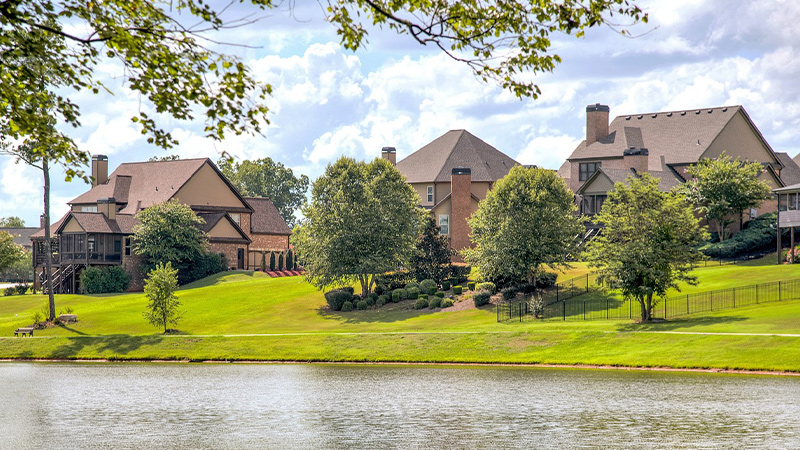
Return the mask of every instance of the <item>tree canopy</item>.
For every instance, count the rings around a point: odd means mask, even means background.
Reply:
[[[178,286],[178,270],[172,267],[171,263],[162,264],[160,262],[148,275],[145,281],[144,292],[149,301],[147,309],[144,313],[144,317],[154,326],[164,328],[164,333],[168,332],[168,325],[174,325],[178,323],[182,315],[179,311],[181,304],[178,298],[174,293]]]
[[[724,153],[716,159],[703,158],[698,163],[687,168],[686,172],[693,177],[683,185],[681,190],[696,207],[708,220],[716,222],[720,241],[724,241],[726,237],[726,227],[735,221],[731,216],[738,213],[741,219],[742,212],[751,208],[757,208],[771,195],[771,190],[768,184],[757,177],[765,170],[760,162],[741,162],[738,157],[734,159]]]
[[[708,237],[705,228],[699,225],[699,219],[693,214],[692,207],[682,195],[673,192],[667,193],[658,190],[659,180],[644,172],[640,178],[629,176],[627,184],[617,183],[608,196],[595,220],[603,226],[602,233],[588,244],[587,259],[591,268],[596,269],[599,281],[607,286],[619,289],[627,300],[639,302],[642,322],[651,320],[652,309],[655,304],[654,296],[664,296],[670,288],[678,288],[678,281],[696,284],[697,278],[689,274],[693,263],[704,259],[697,246]]]
[[[24,257],[24,252],[22,247],[13,242],[13,237],[8,232],[0,231],[0,272],[12,266]]]
[[[304,203],[309,184],[309,178],[305,175],[295,176],[293,170],[268,157],[260,159],[235,162],[224,159],[218,160],[218,165],[223,173],[244,196],[268,197],[276,207],[287,224],[291,227],[297,223],[295,213]]]
[[[21,228],[25,227],[24,221],[20,218],[16,216],[11,216],[7,217],[0,217],[0,228]]]
[[[292,236],[298,259],[302,261],[308,280],[320,289],[331,286],[359,282],[365,295],[371,292],[376,276],[402,267],[407,264],[415,251],[415,243],[422,224],[423,212],[419,205],[419,197],[400,172],[386,160],[376,159],[369,163],[341,156],[334,164],[328,165],[324,174],[313,183],[311,202],[303,208],[305,220]]]
[[[572,193],[568,189],[562,179],[554,172],[549,170],[516,166],[489,191],[485,200],[480,203],[478,209],[468,221],[471,228],[471,238],[475,245],[473,249],[465,249],[463,253],[467,262],[478,268],[482,277],[490,280],[497,279],[535,282],[537,276],[544,267],[556,268],[566,266],[569,254],[576,251],[576,237],[584,229],[577,215]]]
[[[445,280],[451,273],[451,257],[457,253],[450,247],[448,237],[440,234],[440,229],[432,216],[428,215],[424,221],[424,229],[417,239],[416,247],[416,251],[411,260],[410,267],[415,279],[420,280],[431,279],[439,283]]]

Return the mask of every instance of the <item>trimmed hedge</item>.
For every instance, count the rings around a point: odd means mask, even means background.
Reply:
[[[412,287],[407,290],[407,298],[410,299],[415,299],[419,298],[420,294],[420,289],[416,287]]]
[[[438,286],[434,280],[430,279],[427,279],[420,282],[420,292],[426,294],[434,294],[437,290]]]
[[[342,310],[345,303],[351,303],[351,308],[352,310],[353,297],[352,292],[350,292],[345,288],[340,288],[325,293],[324,295],[327,303],[330,308],[335,311],[339,311]]]
[[[473,300],[476,307],[480,307],[485,305],[489,303],[491,295],[488,291],[479,291],[473,296]]]
[[[476,283],[474,282],[469,282],[468,281],[467,286],[470,291],[474,291],[476,287]]]
[[[432,309],[441,308],[442,298],[435,296],[429,302],[429,308]]]
[[[120,266],[111,266],[103,267],[96,266],[90,267],[83,270],[80,275],[81,290],[87,294],[116,293],[120,293],[127,290],[129,286],[131,278],[129,274]]]
[[[439,298],[444,298],[445,294],[443,291],[438,291],[434,293],[434,297],[435,296]]]
[[[449,299],[444,299],[441,304],[441,308],[447,308],[453,306],[453,300]]]
[[[451,272],[450,276],[457,279],[459,283],[467,281],[471,271],[471,266],[467,265],[463,266],[459,265],[451,265]]]
[[[341,308],[341,311],[346,312],[352,311],[354,307],[353,303],[352,303],[348,301],[346,302],[344,302]]]
[[[380,295],[377,300],[376,302],[376,306],[380,307],[383,306],[389,302],[389,297],[386,295]]]
[[[407,271],[395,271],[397,272],[387,273],[376,277],[375,284],[383,286],[385,290],[393,290],[403,288],[409,282],[413,281],[413,276]]]
[[[481,282],[483,283],[478,283],[475,288],[479,291],[487,291],[491,294],[495,294],[496,292],[496,286],[494,283],[490,282]]]
[[[418,310],[423,309],[428,307],[428,300],[426,299],[420,298],[415,302],[414,307],[414,308]]]
[[[368,308],[368,302],[364,300],[360,300],[356,305],[357,309],[360,310],[364,310]]]
[[[448,281],[443,281],[441,285],[442,290],[445,291],[449,290],[451,286],[450,282]]]
[[[776,233],[775,228],[777,221],[777,213],[766,213],[746,223],[745,229],[741,231],[731,238],[721,242],[710,243],[700,247],[700,251],[710,258],[734,258],[741,254],[759,250],[776,245]]]
[[[454,286],[453,287],[453,293],[456,295],[458,295],[462,294],[463,290],[462,286],[458,285]]]

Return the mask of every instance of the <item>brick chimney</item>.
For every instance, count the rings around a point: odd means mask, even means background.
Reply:
[[[116,201],[114,197],[107,198],[98,199],[98,211],[104,214],[108,219],[112,220],[116,220]]]
[[[384,159],[388,160],[392,165],[396,165],[396,151],[395,147],[383,147],[381,151],[381,157]]]
[[[606,105],[597,104],[586,106],[586,145],[588,146],[609,134],[609,116],[610,108]]]
[[[47,226],[45,219],[44,213],[43,215],[42,213],[40,216],[40,228],[42,228],[42,229]]]
[[[105,155],[95,155],[92,157],[91,174],[93,178],[92,185],[93,187],[101,184],[105,184],[108,180],[108,157]]]
[[[471,215],[471,168],[453,168],[451,175],[451,204],[450,231],[451,237],[450,244],[453,249],[458,251],[471,246],[470,237],[469,239],[470,229],[466,219]]]
[[[646,172],[648,169],[649,152],[647,148],[638,148],[632,147],[623,151],[623,162],[626,168],[630,168],[635,170],[638,173]]]

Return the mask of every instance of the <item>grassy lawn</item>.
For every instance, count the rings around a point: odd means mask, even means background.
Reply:
[[[162,336],[141,317],[147,301],[142,294],[89,296],[69,295],[56,296],[57,310],[69,305],[80,318],[77,324],[40,331],[35,338],[10,338],[15,328],[30,324],[33,313],[44,305],[47,297],[29,295],[0,298],[0,358],[221,359],[339,361],[482,362],[588,364],[754,369],[800,371],[800,337],[697,334],[692,333],[800,334],[800,300],[726,311],[656,324],[639,325],[628,321],[545,321],[497,323],[493,307],[453,312],[414,311],[409,300],[377,310],[340,313],[328,311],[322,294],[298,277],[272,279],[260,273],[240,272],[211,277],[183,288],[178,294],[186,312],[178,328],[183,335]],[[697,268],[700,286],[688,287],[684,292],[699,291],[785,279],[800,278],[800,265],[791,266],[767,264]],[[575,271],[586,269],[576,264]]]

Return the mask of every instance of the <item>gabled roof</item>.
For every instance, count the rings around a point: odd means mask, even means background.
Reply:
[[[452,192],[450,192],[436,204],[432,206],[422,206],[427,210],[434,210],[451,198],[452,194]],[[476,195],[471,192],[470,193],[471,199],[477,201],[475,202],[479,202],[481,201]]]
[[[470,168],[472,182],[494,182],[506,175],[512,167],[520,164],[490,145],[465,130],[451,130],[397,163],[397,169],[406,176],[408,183],[439,182],[450,182],[453,168]]]
[[[639,175],[634,169],[616,169],[600,167],[590,176],[578,190],[576,194],[582,195],[585,191],[592,183],[596,179],[601,176],[607,177],[613,184],[620,183],[626,183],[629,176],[639,177]],[[666,167],[659,171],[648,171],[647,173],[654,178],[659,179],[659,190],[663,192],[669,191],[683,182],[673,171]]]
[[[258,234],[291,235],[291,231],[275,206],[268,198],[258,197],[245,197],[246,202],[253,208],[253,212],[251,216],[251,232]]]
[[[795,160],[794,160],[786,153],[780,153],[776,152],[775,154],[779,161],[783,167],[780,172],[780,180],[787,186],[800,183],[800,167]]]
[[[133,234],[133,228],[138,222],[133,215],[123,214],[117,214],[115,219],[108,219],[103,213],[95,212],[70,212],[65,220],[64,219],[56,230],[57,233],[61,233],[63,228],[69,221],[70,215],[86,233],[102,233]]]
[[[609,125],[609,135],[587,146],[584,139],[567,159],[572,160],[595,158],[621,157],[625,149],[633,148],[647,148],[649,152],[650,170],[658,170],[658,162],[663,155],[667,164],[696,163],[737,113],[741,113],[765,147],[771,150],[769,145],[752,122],[743,107],[737,105],[722,107],[617,116]]]
[[[204,220],[204,224],[201,225],[201,229],[206,233],[210,233],[219,222],[224,220],[230,224],[236,231],[240,235],[240,239],[248,242],[252,241],[236,222],[225,212],[201,212],[196,215]],[[212,237],[209,239],[214,242],[215,238]]]
[[[41,229],[33,227],[23,227],[19,228],[7,227],[0,228],[0,232],[5,232],[9,233],[12,237],[15,244],[25,247],[31,246],[31,238],[35,233]]]

